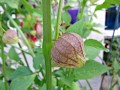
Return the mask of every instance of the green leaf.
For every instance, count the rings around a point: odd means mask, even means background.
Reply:
[[[67,10],[74,7],[71,7],[73,6],[67,5],[63,7],[63,10]]]
[[[5,90],[5,86],[4,82],[0,80],[0,90]]]
[[[25,7],[25,8],[27,11],[32,13],[33,12],[33,8],[31,4],[30,6],[30,2],[29,4],[26,0],[21,0],[23,4]]]
[[[39,70],[40,68],[40,66],[44,68],[45,70],[45,65],[43,53],[41,48],[37,48],[37,52],[36,56],[33,60],[33,64],[34,68]]]
[[[106,8],[112,7],[112,5],[117,4],[117,5],[120,4],[120,0],[105,0],[102,4],[97,6],[95,10],[98,11],[96,10],[100,10]]]
[[[107,27],[99,23],[93,23],[93,27],[100,27],[104,28]]]
[[[57,85],[57,81],[55,77],[52,77],[52,85],[54,89]]]
[[[72,84],[68,87],[64,87],[65,90],[81,90],[79,85],[78,84],[78,83],[73,81],[73,82],[70,83]]]
[[[118,83],[120,87],[120,78],[118,78]]]
[[[101,51],[96,48],[88,46],[85,46],[85,53],[87,57],[87,58],[92,59],[93,59],[99,55],[100,52]],[[92,53],[91,54],[91,52],[92,52]]]
[[[92,31],[84,27],[83,30],[83,34],[82,38],[86,38],[91,32]]]
[[[107,52],[107,49],[98,41],[93,39],[89,39],[84,42],[85,47],[85,51],[86,55],[89,59],[93,59],[97,56],[98,56],[101,50],[106,50]],[[91,52],[92,52],[92,53],[91,54]]]
[[[80,89],[81,90],[87,90],[85,86]]]
[[[89,39],[87,40],[83,43],[87,46],[95,47],[96,48],[102,50],[106,50],[106,49],[102,44],[102,43],[94,39]]]
[[[19,61],[21,60],[19,56],[14,48],[15,47],[11,47],[8,53],[9,58],[14,60]]]
[[[80,87],[77,82],[73,82],[71,87],[70,90],[80,90]]]
[[[3,32],[2,28],[0,26],[1,31],[0,29],[0,38],[2,38]]]
[[[15,70],[9,67],[6,67],[6,76],[8,80],[11,79],[12,76],[14,71],[15,71]]]
[[[88,60],[83,67],[74,69],[75,73],[74,75],[75,79],[80,80],[78,79],[83,80],[93,78],[98,76],[106,72],[108,69],[107,67],[93,60]]]
[[[40,90],[46,90],[46,84],[43,85],[43,86],[38,89]]]
[[[62,15],[62,20],[68,25],[70,25],[71,19],[71,17],[69,13],[68,12],[64,12]]]
[[[114,60],[113,65],[113,67],[116,73],[119,71],[119,62],[116,61],[118,60]]]
[[[84,33],[83,29],[84,27],[84,20],[82,19],[78,21],[74,24],[69,27],[66,32],[73,32],[79,34],[82,38],[84,36],[83,32]]]
[[[60,70],[55,70],[54,75],[62,77],[63,75],[63,70],[58,69]]]
[[[4,0],[0,0],[0,3],[4,3],[6,1]]]
[[[20,90],[22,89],[23,90],[27,90],[29,87],[33,82],[36,75],[37,74],[34,74],[32,75],[20,77],[17,78],[12,81],[10,85],[10,90],[17,90],[15,89]]]
[[[14,71],[13,75],[12,75],[11,79],[13,79],[24,76],[31,75],[32,73],[30,69],[24,66],[20,67]]]
[[[71,87],[72,83],[72,80],[69,78],[67,78],[63,76],[60,78],[59,84],[60,83],[64,85],[68,85],[67,86]]]
[[[18,0],[6,0],[6,3],[12,8],[18,9]]]
[[[40,20],[42,21],[43,16],[42,15],[42,10],[40,10],[36,8],[34,8],[32,15],[35,16],[40,16],[41,17]]]

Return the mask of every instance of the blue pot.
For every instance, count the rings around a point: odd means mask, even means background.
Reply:
[[[107,29],[111,30],[116,29],[120,27],[120,14],[119,17],[119,21],[118,19],[119,22],[117,26],[115,25],[115,21],[117,14],[117,12],[116,7],[111,7],[113,8],[110,8],[106,10],[105,23],[106,28],[104,29],[108,30]]]
[[[78,19],[77,18],[79,10],[78,8],[72,8],[66,11],[70,14],[71,18],[71,24],[74,24]]]

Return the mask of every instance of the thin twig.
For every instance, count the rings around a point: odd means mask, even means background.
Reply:
[[[29,66],[29,70],[30,69],[26,56],[24,52],[24,51],[21,50],[22,54],[27,65],[28,68]],[[18,44],[21,49],[22,47],[20,43],[19,42]]]
[[[87,79],[86,81],[87,83],[90,88],[90,90],[92,90],[92,87],[89,81]]]
[[[65,0],[60,0],[59,3],[58,11],[57,16],[56,27],[55,36],[55,40],[58,39],[59,33],[59,28],[61,20],[61,15],[63,2]]]

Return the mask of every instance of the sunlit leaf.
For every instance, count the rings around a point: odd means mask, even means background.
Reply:
[[[73,82],[71,87],[70,90],[80,90],[80,87],[77,82]]]
[[[5,84],[1,79],[0,82],[0,90],[5,90]]]
[[[116,61],[118,60],[114,60],[113,65],[113,67],[116,73],[118,72],[120,67],[119,62]]]
[[[10,78],[13,79],[24,76],[31,75],[32,73],[30,69],[24,66],[17,68],[13,73],[12,77]]]
[[[9,67],[6,67],[6,76],[8,80],[11,79],[12,76],[14,71],[15,71],[15,70]]]
[[[41,87],[39,87],[39,90],[46,90],[46,84],[45,84]]]
[[[79,21],[69,27],[66,32],[73,32],[79,34],[82,38],[83,36],[84,30],[83,32],[84,25],[84,21],[82,20]]]
[[[0,0],[0,3],[4,3],[6,1],[4,0]]]
[[[73,7],[69,5],[67,5],[62,8],[65,10],[67,10]]]
[[[42,50],[42,48],[37,48],[36,55],[36,56],[33,60],[33,64],[34,68],[39,70],[40,68],[40,66],[45,69],[45,65],[44,58]]]
[[[76,68],[75,71],[75,78],[79,80],[80,79],[81,80],[93,78],[98,76],[106,72],[108,69],[107,67],[101,64],[100,63],[93,60],[88,60],[85,65],[81,68]]]
[[[97,56],[98,56],[101,50],[103,50],[107,51],[107,50],[102,44],[102,43],[96,40],[92,39],[89,39],[84,42],[85,47],[85,51],[86,55],[89,59],[93,59]],[[92,53],[91,54],[91,52],[92,52]]]
[[[120,78],[118,78],[118,83],[120,87]]]
[[[6,0],[6,3],[12,8],[18,9],[18,0]]]
[[[8,53],[8,55],[10,59],[18,61],[21,60],[18,54],[14,48],[15,47],[11,47]]]
[[[109,8],[116,4],[117,5],[119,5],[120,4],[120,0],[105,0],[102,4],[97,6],[95,10],[100,10],[105,8]]]
[[[70,24],[71,20],[71,16],[66,12],[65,11],[62,15],[62,19],[68,26]]]
[[[17,78],[12,81],[10,85],[10,90],[17,90],[15,89],[20,90],[22,89],[23,90],[27,90],[29,87],[33,82],[35,78],[36,74],[34,74],[32,75],[20,77]]]

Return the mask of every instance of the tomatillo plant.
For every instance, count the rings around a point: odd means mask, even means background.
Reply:
[[[94,28],[98,26],[93,22],[93,18],[96,11],[106,7],[104,5],[98,5],[94,2],[90,0],[79,0],[78,13],[75,17],[77,19],[75,23],[71,23],[72,18],[68,11],[70,9],[75,8],[68,4],[78,1],[74,0],[67,2],[67,0],[9,0],[0,0],[0,4],[1,8],[5,11],[0,15],[0,56],[2,61],[0,61],[0,90],[22,90],[38,90],[77,90],[84,89],[77,84],[78,80],[86,80],[88,84],[91,89],[93,88],[90,83],[88,79],[94,78],[107,72],[108,70],[107,66],[102,65],[94,60],[99,54],[101,50],[106,51],[106,49],[99,40],[91,39],[87,39],[92,30],[96,32],[101,33]],[[85,13],[85,9],[90,7],[95,5],[96,9],[93,13],[88,9],[89,15]],[[106,6],[107,5],[111,5],[112,3],[104,2]],[[113,1],[113,4],[118,3],[117,0],[115,2]],[[86,20],[86,19],[90,15],[90,19]],[[119,66],[117,63],[117,73]]]

